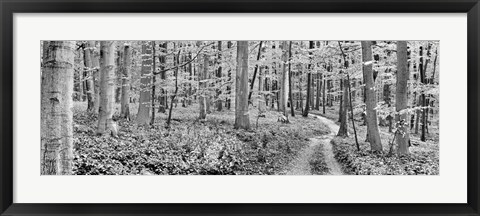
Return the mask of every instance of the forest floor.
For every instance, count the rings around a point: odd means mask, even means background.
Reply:
[[[344,173],[354,175],[439,175],[439,134],[438,125],[433,124],[429,126],[429,131],[426,142],[420,141],[420,134],[411,133],[410,138],[413,146],[409,147],[410,154],[405,156],[389,155],[388,154],[394,134],[393,132],[388,132],[388,127],[379,126],[379,130],[384,152],[380,153],[370,151],[369,143],[365,142],[366,132],[366,127],[363,123],[360,112],[356,111],[354,116],[358,140],[361,151],[357,151],[355,141],[353,128],[350,119],[348,120],[349,134],[348,138],[334,137],[331,142],[333,147],[334,156],[340,164]],[[330,107],[326,107],[326,113],[316,110],[309,112],[315,115],[319,115],[331,120],[335,124],[339,124],[338,119],[338,105]]]
[[[264,117],[257,119],[258,111],[254,108],[250,108],[250,113],[251,130],[233,130],[234,116],[234,110],[213,111],[207,115],[207,120],[198,121],[198,105],[194,104],[187,107],[178,106],[174,107],[170,129],[165,127],[168,112],[156,114],[155,124],[146,126],[138,126],[133,115],[131,122],[121,118],[117,122],[119,128],[118,139],[108,135],[98,136],[94,133],[97,126],[96,115],[86,112],[86,102],[74,102],[74,174],[83,175],[200,175],[284,175],[289,170],[296,159],[302,158],[304,172],[310,168],[310,174],[326,174],[329,169],[324,157],[330,154],[325,154],[324,145],[319,145],[314,143],[326,143],[320,137],[331,134],[331,130],[324,122],[312,117],[305,118],[301,116],[289,117],[290,123],[286,124],[276,121],[282,115],[275,110],[267,111]],[[118,115],[120,105],[116,104],[114,116]],[[136,113],[136,106],[131,103],[131,113]]]

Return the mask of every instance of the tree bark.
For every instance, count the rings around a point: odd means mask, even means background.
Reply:
[[[117,136],[117,130],[112,118],[113,114],[113,107],[115,100],[114,96],[115,78],[115,45],[113,41],[101,41],[100,46],[100,102],[98,124],[97,130],[96,134],[100,135],[104,134],[107,129],[110,130],[111,134],[115,137]]]
[[[232,74],[230,69],[229,68],[228,75],[228,82],[230,83],[231,84],[227,85],[227,96],[228,94],[226,101],[226,106],[229,111],[231,107],[231,86],[232,84],[230,82],[232,81]],[[227,43],[227,48],[229,51],[232,46],[232,42],[230,41],[229,41]]]
[[[397,41],[397,68],[396,91],[396,104],[395,106],[396,110],[396,114],[395,119],[397,127],[396,136],[396,143],[398,147],[397,154],[401,155],[409,153],[408,144],[409,139],[408,122],[406,109],[408,108],[407,86],[409,77],[409,71],[407,65],[407,41]]]
[[[256,64],[255,67],[253,76],[252,81],[250,85],[250,91],[248,97],[248,99],[249,103],[253,104],[252,100],[251,102],[251,98],[253,91],[254,84],[255,82],[256,76],[259,66],[260,65]],[[259,46],[259,48],[257,56],[257,63],[260,60],[262,48],[263,41],[260,41]]]
[[[204,120],[202,119],[206,119],[207,111],[207,107],[206,109],[207,103],[207,99],[206,92],[207,84],[205,80],[207,79],[208,73],[208,67],[209,59],[208,55],[204,53],[203,56],[203,66],[201,71],[200,72],[199,81],[200,95],[198,96],[199,100],[199,119]],[[197,43],[198,46],[200,46],[200,43]]]
[[[85,43],[84,54],[84,60],[86,68],[85,69],[85,74],[87,78],[86,83],[88,84],[86,85],[87,91],[87,112],[93,112],[94,110],[95,97],[94,86],[94,77],[93,79],[94,70],[96,70],[93,65],[94,52],[95,46],[95,42],[93,41],[89,41]]]
[[[217,71],[216,76],[219,80],[217,83],[220,85],[222,84],[221,81],[220,81],[222,77],[222,65],[221,67],[222,61],[222,41],[218,41],[218,57],[217,59],[218,67]],[[220,97],[222,93],[219,86],[218,88],[217,90],[216,101],[217,111],[222,111],[222,100],[220,100]]]
[[[246,130],[250,128],[250,122],[248,110],[248,41],[237,41],[237,55],[236,78],[236,83],[235,118],[235,123],[234,128],[237,129],[241,128]]]
[[[289,44],[289,55],[288,59],[289,59],[288,67],[289,81],[289,98],[291,111],[291,115],[292,117],[295,116],[294,108],[293,103],[293,96],[292,79],[291,68],[291,64],[292,50],[292,41],[290,41]]]
[[[124,47],[124,51],[123,58],[124,56],[123,65],[122,87],[121,104],[121,115],[120,113],[121,118],[125,118],[128,120],[130,119],[129,98],[130,93],[129,91],[131,86],[130,85],[130,72],[131,56],[130,45],[125,43]]]
[[[93,110],[95,114],[98,114],[99,112],[100,100],[100,71],[99,67],[100,63],[100,55],[99,51],[96,51],[96,43],[95,41],[91,41],[93,42],[93,47],[95,47],[93,54],[93,59],[92,64],[93,62],[93,68],[95,68],[95,70],[93,70],[94,88],[95,92],[94,104],[94,108]]]
[[[136,120],[138,125],[145,125],[149,123],[150,111],[151,90],[151,86],[152,66],[153,61],[152,56],[152,41],[147,41],[142,44],[142,65],[141,69],[140,88],[139,106],[137,115]]]
[[[157,76],[153,75],[156,71],[156,42],[154,41],[152,41],[152,64],[151,89],[151,94],[150,101],[151,99],[150,107],[151,111],[150,120],[150,125],[153,125],[155,122],[155,108],[156,88],[156,77]]]
[[[160,54],[159,58],[160,70],[162,71],[160,74],[160,78],[162,81],[160,82],[164,82],[166,79],[166,71],[164,71],[165,69],[166,59],[165,55],[167,54],[168,43],[166,42],[165,42],[160,45]],[[160,87],[159,105],[158,112],[165,113],[167,108],[168,108],[167,99],[167,92],[164,88]]]
[[[50,41],[44,44],[46,47],[43,55],[44,59],[41,85],[41,175],[72,175],[73,153],[73,111],[72,113],[73,101],[72,97],[74,81],[74,57],[75,41]]]
[[[367,132],[367,138],[370,145],[372,151],[382,151],[382,146],[380,137],[378,129],[377,118],[376,110],[373,109],[376,107],[376,96],[374,88],[373,72],[372,67],[373,69],[372,52],[371,47],[372,41],[362,41],[362,55],[363,73],[365,85],[366,105]]]
[[[347,79],[344,79],[343,84],[343,93],[341,106],[340,119],[340,125],[339,130],[337,134],[337,136],[344,137],[348,137],[348,128],[347,121],[348,101],[348,83]]]
[[[282,76],[281,80],[282,85],[280,91],[281,92],[280,99],[280,110],[287,119],[288,119],[287,111],[288,87],[288,73],[287,66],[288,56],[287,41],[283,41],[282,44]]]
[[[308,66],[307,83],[307,92],[306,105],[302,115],[303,117],[307,117],[309,113],[310,107],[312,104],[312,71],[312,66],[311,62]],[[313,49],[314,47],[314,43],[315,42],[311,41],[309,43],[309,49]],[[312,57],[310,57],[310,61],[312,62]],[[311,51],[310,54],[311,55],[312,55]]]

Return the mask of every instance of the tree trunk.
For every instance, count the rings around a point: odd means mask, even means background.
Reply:
[[[151,86],[151,95],[150,99],[151,101],[150,106],[151,112],[150,121],[150,125],[153,125],[155,122],[155,108],[156,88],[156,76],[152,74],[155,72],[156,72],[156,45],[155,41],[152,41],[152,67]]]
[[[288,76],[289,82],[289,97],[291,112],[291,116],[295,116],[294,108],[293,103],[293,94],[292,81],[291,66],[291,62],[290,62],[292,55],[292,41],[290,41],[289,44],[289,55],[288,59],[289,59],[288,67],[288,71],[289,77]]]
[[[164,82],[166,79],[166,71],[164,71],[166,62],[166,58],[165,56],[167,53],[168,44],[169,43],[165,42],[160,45],[160,54],[159,58],[160,70],[162,71],[160,74],[160,78],[162,81],[160,82]],[[167,99],[167,92],[164,88],[160,87],[159,105],[158,112],[165,113],[167,108],[168,108]]]
[[[362,41],[362,55],[363,73],[365,85],[366,99],[366,108],[367,130],[367,138],[370,145],[372,151],[382,151],[382,146],[380,137],[378,129],[377,118],[376,110],[373,109],[376,107],[376,96],[374,88],[373,72],[372,68],[373,66],[371,45],[371,41]]]
[[[130,85],[130,72],[131,56],[130,45],[125,43],[124,47],[124,51],[123,58],[124,56],[123,65],[122,87],[121,104],[121,115],[120,113],[121,118],[125,118],[128,120],[130,119],[129,98],[130,93],[129,91],[131,86]]]
[[[152,41],[147,41],[142,44],[142,65],[141,69],[140,88],[139,106],[137,115],[136,120],[138,125],[145,125],[149,123],[150,111],[151,90],[151,86],[152,66],[153,61],[152,60]]]
[[[346,137],[348,137],[348,124],[347,120],[348,104],[348,83],[347,79],[344,79],[343,84],[343,93],[341,105],[340,122],[340,126],[337,136]]]
[[[41,175],[68,175],[72,174],[73,155],[73,102],[72,98],[74,81],[74,57],[75,41],[49,41],[43,45],[48,47],[44,48],[43,59],[44,59],[41,86]]]
[[[115,77],[115,45],[113,41],[101,41],[100,46],[100,100],[99,114],[97,132],[95,132],[99,135],[103,135],[106,130],[110,130],[112,136],[117,137],[117,130],[112,118],[113,114],[114,97]]]
[[[287,119],[288,119],[287,111],[288,87],[288,73],[287,66],[288,56],[287,41],[283,41],[282,44],[282,76],[281,80],[282,85],[280,91],[280,110]]]
[[[327,113],[326,112],[326,100],[325,102],[326,94],[326,80],[327,79],[323,78],[323,87],[322,102],[323,114]]]
[[[397,154],[401,155],[409,153],[408,145],[409,137],[407,113],[408,103],[408,99],[407,94],[408,90],[407,87],[409,76],[409,71],[407,67],[407,41],[397,41],[397,68],[396,91],[396,104],[395,106],[396,110],[396,114],[395,119],[397,127],[396,136],[396,142],[398,147]]]
[[[222,41],[218,41],[218,50],[219,52],[217,60],[218,65],[219,65],[217,70],[216,77],[220,80],[217,82],[221,85],[222,70],[221,63],[222,65]],[[217,90],[216,101],[217,111],[222,111],[222,100],[220,100],[220,97],[222,93],[219,86],[218,88]]]
[[[340,97],[339,106],[339,115],[338,122],[341,122],[343,110],[343,98],[342,96],[344,95],[340,94],[339,97]],[[343,88],[343,79],[340,79],[340,86],[339,90],[342,90]]]
[[[254,84],[255,82],[256,76],[259,66],[260,65],[256,64],[255,67],[253,76],[252,81],[250,85],[250,91],[248,97],[249,104],[253,104],[253,101],[252,103],[251,98],[253,91]],[[263,41],[260,41],[259,46],[259,48],[257,56],[257,62],[258,62],[261,56],[262,47]]]
[[[303,117],[307,117],[309,113],[310,107],[312,104],[312,66],[311,62],[308,66],[307,83],[307,92],[306,105],[302,115]],[[315,42],[311,41],[309,43],[309,49],[313,49],[314,47],[314,43]],[[310,57],[310,61],[312,62],[312,57]],[[311,55],[312,55],[311,51],[310,54]]]
[[[317,84],[316,87],[316,93],[315,108],[316,110],[320,110],[320,99],[322,84],[322,80],[321,78],[322,74],[317,74],[316,77],[317,82],[315,83]]]
[[[236,86],[235,93],[236,91],[235,110],[235,123],[234,128],[237,129],[241,128],[248,130],[250,127],[250,122],[248,110],[248,41],[237,41],[237,55],[236,78]]]
[[[94,70],[96,70],[93,65],[94,51],[95,47],[95,43],[94,41],[90,41],[86,43],[85,42],[84,55],[84,60],[86,68],[85,69],[85,74],[87,78],[86,83],[87,83],[86,88],[87,86],[87,112],[93,112],[94,110],[95,97],[94,86],[94,80],[93,78]]]
[[[201,72],[200,70],[199,83],[200,93],[198,97],[199,99],[199,119],[204,120],[202,119],[206,119],[207,110],[206,105],[207,107],[207,99],[206,92],[207,84],[205,80],[207,79],[208,73],[208,67],[209,59],[208,55],[204,53],[203,56],[203,66]],[[197,43],[198,46],[200,46],[200,43]]]
[[[231,107],[231,97],[232,75],[231,71],[229,68],[228,75],[228,80],[229,84],[227,86],[227,96],[228,94],[226,101],[226,106],[229,111]],[[227,48],[229,51],[232,46],[232,42],[230,41],[229,41],[227,43]]]
[[[94,107],[93,112],[98,115],[100,103],[100,94],[99,96],[100,90],[100,77],[99,64],[100,66],[99,58],[100,60],[100,55],[99,51],[96,51],[96,42],[92,40],[92,44],[89,44],[93,47],[95,47],[93,50],[93,58],[92,62],[93,64],[93,68],[95,68],[95,70],[93,70],[94,88],[95,93],[94,102]]]

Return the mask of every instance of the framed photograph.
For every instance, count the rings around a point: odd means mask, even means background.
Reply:
[[[478,146],[479,18],[479,0],[370,1],[366,0],[314,1],[266,0],[259,1],[163,0],[107,0],[95,1],[5,0],[1,2],[1,92],[0,215],[356,215],[479,215],[479,150]]]

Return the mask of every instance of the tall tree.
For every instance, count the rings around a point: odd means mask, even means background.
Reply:
[[[231,88],[232,76],[231,69],[229,69],[228,72],[228,80],[227,82],[231,84],[227,85],[227,96],[228,94],[226,101],[226,107],[229,111],[231,107]],[[228,41],[227,44],[227,50],[230,50],[232,46],[232,42],[230,41]]]
[[[115,42],[111,41],[101,41],[100,44],[100,102],[98,124],[97,131],[96,133],[100,135],[104,134],[107,129],[111,132],[112,136],[117,137],[117,131],[116,126],[112,118],[113,114],[113,107],[115,100],[114,96],[115,76]]]
[[[129,89],[130,91],[130,72],[131,56],[131,52],[130,45],[128,44],[124,44],[124,52],[123,56],[124,58],[123,62],[122,79],[122,88],[121,93],[122,91],[121,100],[121,111],[120,116],[129,120],[130,118],[129,100],[130,94]]]
[[[150,96],[151,103],[150,107],[151,111],[150,120],[150,125],[153,125],[155,122],[155,107],[156,87],[156,76],[154,76],[154,75],[156,71],[156,42],[154,41],[152,41],[152,63],[151,88],[151,98]]]
[[[98,70],[93,66],[93,62],[95,46],[95,41],[89,41],[85,43],[84,50],[84,55],[85,71],[84,69],[86,79],[87,97],[87,112],[93,112],[94,108],[95,97],[94,86],[94,80],[93,78],[94,70]]]
[[[136,120],[139,125],[144,125],[149,123],[150,106],[151,88],[151,77],[153,72],[152,69],[152,65],[153,61],[152,56],[152,41],[146,41],[142,43],[142,64],[141,68],[140,89],[139,106],[137,115]]]
[[[207,84],[206,79],[207,81],[208,72],[209,56],[205,53],[203,53],[203,58],[200,58],[200,61],[203,61],[203,66],[200,70],[199,83],[200,95],[198,96],[199,100],[199,119],[204,119],[206,118],[207,110],[207,97],[206,93],[207,89]],[[197,42],[197,46],[199,46],[202,44],[199,42]]]
[[[400,155],[409,153],[408,145],[409,137],[407,113],[408,103],[407,91],[408,93],[407,85],[409,77],[409,71],[407,65],[407,41],[397,41],[397,67],[396,90],[396,106],[395,104],[396,111],[396,115],[395,120],[397,125],[396,138],[396,142],[398,147],[397,152]]]
[[[288,42],[283,40],[282,45],[282,76],[281,80],[282,85],[280,91],[281,92],[280,99],[280,110],[287,119],[288,121],[287,109],[288,89],[288,68],[287,70],[288,62],[287,64],[288,58],[288,50],[287,46]]]
[[[72,174],[73,152],[73,111],[72,113],[73,102],[72,98],[74,81],[74,57],[75,41],[49,41],[43,45],[48,47],[44,49],[43,58],[44,59],[41,86],[41,175],[67,175]]]
[[[307,83],[307,93],[306,104],[305,108],[303,112],[303,116],[306,117],[308,116],[312,100],[312,82],[311,84],[312,78],[312,65],[311,62],[308,66]],[[314,41],[310,41],[309,44],[309,49],[313,49],[314,47]],[[313,56],[312,52],[309,53],[310,57],[310,61],[312,61],[313,58],[312,54]]]
[[[376,106],[376,94],[374,88],[373,68],[372,53],[372,48],[371,50],[372,42],[370,41],[361,41],[362,49],[362,54],[363,76],[365,84],[366,106],[367,133],[367,140],[370,144],[372,151],[382,151],[382,146],[378,128],[377,120],[377,116],[375,108]]]
[[[251,97],[253,92],[253,88],[254,86],[257,73],[259,67],[259,63],[258,62],[255,66],[254,72],[253,76],[252,81],[250,84],[250,91],[248,97],[248,99],[249,103],[253,104],[253,101],[251,101]],[[259,48],[256,60],[259,61],[261,56],[262,48],[263,41],[260,41],[259,46]]]
[[[166,73],[165,68],[166,62],[166,58],[168,46],[168,42],[164,42],[160,44],[160,52],[159,57],[160,71],[161,69],[160,76],[161,82],[164,82],[166,79]],[[165,88],[160,87],[159,106],[158,112],[165,113],[166,109],[168,108],[167,97],[167,90],[165,90]]]
[[[217,63],[218,66],[216,74],[217,80],[218,78],[217,84],[218,82],[221,86],[222,70],[222,41],[218,41],[218,47]],[[222,93],[220,88],[218,88],[216,93],[217,93],[216,97],[216,101],[217,111],[222,111],[222,100],[220,100],[220,96]]]
[[[237,41],[237,55],[236,78],[236,84],[235,89],[236,94],[235,97],[235,123],[234,127],[237,129],[239,128],[246,129],[250,129],[250,122],[248,110],[248,41]]]
[[[291,67],[292,49],[292,41],[290,41],[289,44],[289,52],[288,61],[289,59],[288,66],[288,70],[289,78],[288,76],[289,88],[289,98],[291,111],[291,115],[292,117],[295,116],[294,108],[293,103],[293,95],[292,78]]]
[[[100,73],[99,68],[100,62],[100,54],[97,48],[97,42],[93,41],[92,42],[89,46],[94,48],[92,49],[93,51],[92,67],[95,69],[91,72],[93,72],[94,90],[95,91],[94,104],[93,113],[98,114],[100,103],[100,98],[99,94],[100,90]]]

